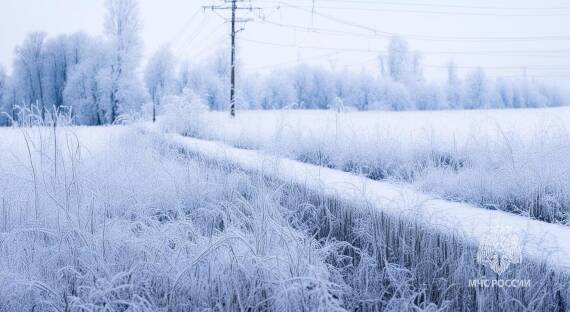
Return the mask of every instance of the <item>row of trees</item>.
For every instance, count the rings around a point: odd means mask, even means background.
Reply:
[[[116,122],[121,114],[138,111],[146,99],[146,93],[138,73],[141,57],[140,23],[138,17],[138,6],[134,0],[107,0],[106,5],[107,10],[104,27],[105,33],[103,38],[93,37],[83,33],[78,33],[47,39],[45,33],[38,32],[29,34],[21,45],[16,47],[13,75],[8,78],[0,69],[0,111],[5,112],[0,118],[0,124],[10,124],[12,120],[18,120],[20,111],[33,108],[44,119],[46,115],[64,109],[71,109],[74,118],[79,124],[98,125]]]
[[[45,33],[32,33],[17,47],[13,74],[9,78],[0,66],[0,125],[19,119],[18,112],[23,108],[36,108],[41,116],[63,109],[70,109],[74,119],[78,124],[92,125],[111,124],[117,122],[122,114],[147,113],[154,121],[164,108],[165,100],[178,96],[187,99],[189,92],[212,110],[225,110],[229,103],[229,57],[224,48],[200,65],[178,61],[167,46],[160,49],[150,58],[141,76],[139,69],[141,61],[140,25],[136,0],[106,0],[105,36],[100,38],[78,33],[47,39]],[[263,77],[240,74],[237,97],[238,107],[252,109],[278,109],[282,108],[325,109],[340,105],[346,108],[358,110],[386,109],[393,110],[411,110],[541,107],[564,105],[561,93],[557,88],[526,79],[489,79],[482,69],[475,69],[463,78],[458,75],[457,67],[451,62],[447,68],[448,78],[446,83],[429,82],[424,77],[420,53],[411,50],[405,40],[395,37],[389,43],[387,56],[379,58],[380,75],[374,76],[369,72],[333,71],[321,67],[302,65],[283,70],[276,70]]]
[[[411,50],[405,40],[396,37],[390,40],[387,57],[379,57],[380,74],[377,78],[369,72],[334,71],[323,68],[304,64],[285,70],[276,70],[260,79],[258,75],[240,75],[237,100],[239,107],[251,109],[275,109],[288,108],[311,109],[326,109],[338,105],[357,110],[387,109],[392,110],[414,110],[502,108],[545,107],[564,105],[564,101],[560,91],[555,87],[525,78],[513,79],[499,78],[489,79],[481,68],[474,69],[463,78],[459,76],[457,66],[451,61],[447,67],[447,81],[442,83],[429,82],[424,77],[420,53]],[[155,107],[161,107],[161,98],[166,95],[181,94],[185,88],[190,89],[204,100],[213,111],[228,108],[228,85],[229,67],[227,55],[222,50],[204,64],[190,66],[186,62],[177,67],[175,58],[166,46],[156,53],[147,65],[145,79]]]

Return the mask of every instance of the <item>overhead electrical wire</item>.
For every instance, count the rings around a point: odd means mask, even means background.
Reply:
[[[389,13],[401,13],[424,14],[430,14],[456,16],[476,16],[499,17],[532,17],[555,16],[570,16],[570,11],[558,10],[550,12],[548,11],[544,11],[534,12],[537,10],[518,12],[507,12],[469,11],[455,11],[429,8],[431,9],[413,8],[402,8],[394,4],[377,6],[379,5],[357,6],[348,6],[344,4],[338,4],[327,2],[324,4],[306,4],[294,5],[299,8],[310,9],[311,11],[320,10],[331,10],[371,12],[376,13],[382,12]],[[282,4],[279,0],[270,0],[271,3],[275,3],[276,7],[265,7],[265,9],[273,8],[274,9],[279,9]]]
[[[252,70],[258,70],[265,69],[263,70],[278,68],[284,66],[282,65],[286,65],[298,63],[302,63],[309,60],[328,58],[332,56],[336,56],[340,53],[326,53],[328,54],[324,54],[313,56],[301,58],[297,58],[296,60],[288,61],[286,61],[274,64],[261,66],[251,67],[246,67],[247,69]]]
[[[384,8],[348,7],[341,6],[321,5],[312,7],[303,5],[297,7],[308,9],[317,9],[332,10],[372,12],[376,13],[380,12],[391,13],[401,13],[424,14],[442,15],[473,16],[502,17],[526,17],[559,16],[570,16],[570,12],[540,13],[500,13],[478,12],[468,12],[446,11],[420,10],[421,9],[406,9]]]
[[[526,55],[540,55],[544,54],[553,55],[566,55],[570,54],[570,49],[554,49],[552,50],[489,50],[479,51],[475,50],[461,51],[455,51],[451,50],[445,51],[422,51],[422,54],[436,54],[459,55]],[[378,39],[377,37],[363,34],[343,31],[339,31],[321,28],[285,24],[268,20],[257,19],[253,22],[270,25],[283,28],[288,28],[293,30],[302,32],[336,36],[359,37],[369,39]],[[348,49],[357,52],[382,52],[382,51],[366,49],[356,49]],[[304,48],[327,49],[342,50],[343,48],[310,47],[304,47]]]
[[[192,15],[187,19],[183,25],[168,41],[168,43],[171,43],[178,40],[183,36],[185,31],[190,27],[190,25],[194,23],[195,19],[197,16],[202,10],[202,8],[198,7]]]
[[[529,7],[515,7],[493,6],[471,5],[447,4],[430,3],[412,2],[378,1],[374,0],[327,0],[322,2],[330,3],[355,4],[378,5],[401,6],[407,6],[426,7],[435,8],[433,7],[442,8],[469,9],[482,10],[521,10],[526,11],[557,10],[570,10],[570,6]],[[307,2],[316,5],[317,1],[309,0],[288,0],[294,2]],[[277,0],[253,0],[256,2],[277,2]]]
[[[373,1],[357,0],[327,0],[325,6],[313,0],[289,0],[285,1],[277,0],[253,0],[252,2],[276,3],[272,15],[286,8],[302,11],[313,16],[317,16],[361,31],[343,30],[319,27],[315,27],[313,18],[308,26],[294,25],[270,20],[261,15],[261,11],[253,12],[255,16],[255,22],[307,33],[312,33],[326,35],[365,38],[370,40],[382,38],[387,39],[398,36],[414,40],[452,42],[521,42],[548,41],[563,41],[570,40],[570,36],[560,35],[530,36],[522,36],[518,37],[508,36],[484,37],[419,35],[415,34],[405,34],[383,30],[333,15],[323,13],[322,10],[379,11],[398,11],[418,13],[440,14],[477,15],[547,16],[570,15],[570,12],[565,12],[529,14],[525,13],[520,14],[485,12],[457,12],[431,11],[420,9],[398,9],[378,7],[378,5],[397,7],[412,7],[443,8],[486,10],[501,10],[512,9],[521,11],[526,10],[536,10],[541,11],[570,9],[570,7],[514,8],[501,7],[446,5],[405,2]],[[271,46],[302,49],[327,50],[335,52],[302,58],[292,61],[285,61],[270,65],[248,68],[252,70],[257,70],[278,68],[288,64],[304,62],[308,60],[329,58],[342,53],[371,53],[386,55],[387,51],[382,49],[362,48],[344,48],[272,42],[247,38],[239,39],[251,43]],[[570,49],[552,49],[550,50],[517,50],[513,51],[499,50],[475,51],[454,51],[450,50],[438,51],[422,51],[422,54],[433,55],[500,55],[509,56],[513,55],[558,56],[570,55]],[[532,66],[455,66],[459,69],[473,69],[478,68],[502,70],[520,70],[524,68],[546,70],[567,70],[570,65],[534,65]],[[199,28],[186,39],[186,49],[206,28],[203,24],[206,19],[205,13]],[[338,65],[344,68],[364,65],[378,59],[378,55],[362,62],[348,65]],[[424,64],[424,68],[447,69],[445,65]],[[183,27],[184,31],[192,22],[200,10],[197,10]],[[199,50],[195,57],[202,54],[212,46],[208,45]],[[214,44],[219,44],[225,35],[223,34]],[[289,2],[303,2],[299,6]],[[361,7],[365,4],[373,7]],[[355,8],[354,4],[362,5]],[[351,7],[342,7],[349,4]],[[567,76],[564,74],[557,77]],[[176,37],[182,36],[178,33]]]
[[[184,49],[189,46],[192,41],[204,31],[208,27],[203,27],[208,24],[209,20],[207,20],[207,15],[203,14],[198,24],[201,27],[196,27],[195,30],[181,37],[176,43],[178,43],[178,47],[175,50],[175,52],[179,53],[181,49]]]
[[[323,13],[314,8],[310,10],[302,7],[285,2],[279,0],[279,4],[284,6],[302,11],[306,13],[316,15],[343,25],[364,30],[375,36],[401,36],[410,39],[425,41],[459,42],[505,42],[550,41],[562,41],[570,40],[570,36],[561,35],[513,37],[511,36],[484,37],[472,36],[436,36],[412,34],[406,34],[386,31],[354,22],[335,16]]]
[[[295,44],[279,43],[263,41],[247,38],[241,38],[241,40],[252,43],[273,46],[291,48],[300,48],[322,50],[331,50],[339,52],[362,52],[382,54],[386,54],[387,50],[372,50],[348,48],[338,48],[314,46],[300,46]],[[550,70],[570,70],[570,65],[529,65],[525,66],[454,66],[458,69],[472,69],[483,68],[493,70],[519,70],[523,68],[531,69]],[[448,65],[440,65],[424,64],[423,67],[438,69],[447,69]],[[450,52],[438,51],[432,51],[432,53],[444,54]],[[263,66],[267,68],[271,66]]]
[[[328,50],[348,52],[371,53],[387,53],[387,50],[379,49],[354,48],[332,47],[300,45],[297,44],[272,42],[242,37],[241,40],[252,43],[272,46],[290,48],[312,49],[319,50]],[[538,50],[532,51],[529,51],[458,51],[422,51],[421,54],[432,55],[463,55],[461,54],[470,55],[483,55],[487,54],[504,55],[510,55],[518,53],[541,54],[557,54],[570,55],[570,50]]]
[[[192,55],[195,59],[196,58],[204,54],[205,52],[219,44],[223,42],[223,39],[227,37],[228,35],[225,31],[219,35],[209,44],[203,45],[202,48]],[[216,34],[221,30],[223,30],[224,23],[220,24],[218,24],[216,28],[209,32],[209,36],[211,37],[212,35]]]

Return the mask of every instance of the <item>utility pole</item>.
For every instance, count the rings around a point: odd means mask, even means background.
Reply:
[[[230,115],[232,118],[235,117],[235,39],[236,35],[235,24],[236,20],[237,0],[232,0],[232,8],[231,31],[231,73],[230,84],[231,82],[230,91]]]
[[[231,3],[231,8],[225,5],[219,6],[215,5],[207,6],[203,6],[204,9],[219,10],[231,10],[231,18],[229,21],[231,25],[231,58],[230,81],[230,116],[235,118],[236,110],[236,41],[236,37],[237,33],[244,29],[238,29],[236,26],[237,23],[245,23],[251,20],[249,19],[241,19],[237,17],[237,10],[247,10],[251,11],[256,10],[261,10],[261,8],[255,8],[251,6],[238,6],[238,2],[243,2],[243,0],[224,0],[225,3]]]

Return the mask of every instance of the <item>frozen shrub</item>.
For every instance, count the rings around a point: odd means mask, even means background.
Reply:
[[[161,120],[161,124],[164,129],[187,135],[196,135],[201,127],[201,114],[208,109],[203,99],[189,89],[185,88],[181,95],[174,95],[168,96],[163,100],[164,106],[163,116]]]

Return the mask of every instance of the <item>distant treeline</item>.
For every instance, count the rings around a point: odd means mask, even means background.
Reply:
[[[282,108],[325,109],[341,105],[345,108],[357,110],[428,110],[451,109],[515,108],[560,106],[566,104],[561,91],[557,87],[522,77],[514,79],[500,78],[489,78],[482,68],[475,68],[464,77],[459,76],[457,66],[451,61],[447,66],[447,78],[445,82],[437,82],[429,81],[424,77],[420,53],[409,50],[407,42],[403,39],[396,37],[389,42],[388,53],[385,57],[379,57],[375,66],[379,66],[380,75],[375,76],[369,71],[334,71],[319,67],[302,64],[292,68],[274,71],[262,77],[255,75],[241,75],[239,83],[238,106],[255,109],[278,109]],[[227,80],[229,65],[224,58],[217,57],[208,64],[197,66],[182,65],[177,78],[173,77],[178,92],[184,87],[188,87],[203,97],[212,109],[222,109],[228,104]]]
[[[141,76],[141,44],[137,2],[133,0],[108,0],[105,22],[105,35],[101,38],[78,33],[46,39],[46,33],[32,33],[16,48],[13,73],[9,77],[0,66],[0,125],[9,125],[20,118],[22,111],[32,110],[42,118],[56,111],[68,111],[77,124],[96,125],[117,123],[123,115],[141,114],[154,117],[160,114],[167,99],[190,92],[199,97],[211,110],[223,110],[229,106],[229,57],[223,52],[213,51],[211,58],[200,64],[178,61],[167,46],[159,49],[149,61]],[[335,71],[303,64],[289,69],[276,70],[266,75],[239,74],[237,104],[241,109],[279,109],[283,108],[314,109],[340,108],[358,110],[419,110],[538,107],[560,106],[566,104],[558,88],[523,77],[516,79],[488,78],[482,68],[474,69],[463,78],[458,75],[457,66],[450,62],[447,69],[447,82],[439,83],[425,80],[420,53],[411,50],[404,39],[395,36],[389,42],[387,55],[378,59],[379,73],[378,78],[369,72]]]
[[[93,37],[83,33],[64,35],[48,39],[46,33],[38,32],[29,34],[21,45],[16,46],[13,73],[9,78],[0,68],[0,109],[3,113],[0,119],[0,124],[8,124],[19,119],[24,111],[30,111],[44,119],[56,111],[69,111],[77,123],[95,125],[115,123],[121,115],[139,111],[141,106],[148,98],[138,71],[140,64],[142,42],[140,38],[140,27],[138,6],[136,0],[107,0],[106,5],[106,12],[103,37]]]

